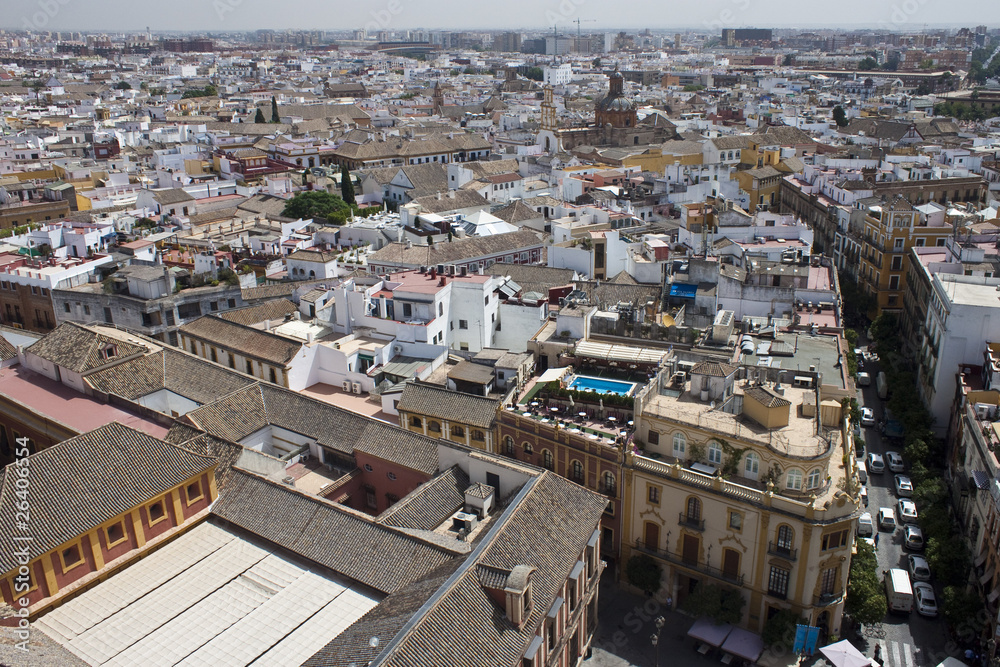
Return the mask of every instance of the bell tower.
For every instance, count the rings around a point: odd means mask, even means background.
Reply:
[[[556,130],[556,108],[553,99],[553,89],[551,85],[545,85],[543,92],[543,101],[541,105],[541,129],[546,130]]]

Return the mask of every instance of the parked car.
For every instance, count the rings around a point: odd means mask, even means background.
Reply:
[[[875,420],[874,413],[872,409],[868,407],[863,407],[861,410],[861,425],[867,427],[875,425]]]
[[[899,498],[897,505],[899,523],[904,524],[916,523],[917,521],[918,515],[915,503],[911,500],[904,498]]]
[[[895,489],[897,497],[911,497],[913,489],[911,480],[906,475],[897,474],[894,478]]]
[[[936,617],[938,613],[935,594],[932,586],[928,583],[922,581],[918,581],[913,584],[917,612],[921,615],[929,617]]]
[[[878,511],[878,522],[880,530],[884,530],[892,533],[896,528],[896,522],[895,515],[892,508],[886,507],[881,507]]]
[[[899,453],[894,451],[886,451],[884,456],[889,468],[893,472],[904,472],[904,465],[903,460]]]
[[[860,488],[860,496],[863,506],[868,507],[868,490],[866,485],[862,484]]]
[[[885,472],[885,464],[882,456],[874,452],[870,452],[867,457],[866,465],[867,467],[867,472],[871,474],[880,474]]]
[[[916,581],[929,581],[931,577],[931,573],[927,561],[921,556],[911,554],[907,557],[908,563],[908,568],[912,579]]]
[[[865,512],[858,517],[857,522],[857,535],[861,537],[871,537],[874,533],[874,525],[872,516],[869,512]]]
[[[913,551],[922,551],[924,547],[924,539],[921,528],[918,526],[910,524],[905,526],[904,535],[904,547]]]
[[[865,372],[858,372],[857,377],[857,385],[860,387],[866,387],[871,385],[871,377],[869,373]],[[859,368],[861,367],[859,357]]]

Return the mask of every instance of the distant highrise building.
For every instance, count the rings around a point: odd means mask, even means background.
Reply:
[[[515,32],[504,32],[494,40],[495,50],[501,52],[520,52],[522,44],[522,34]]]
[[[680,49],[681,47],[681,36],[680,32],[675,34],[674,43],[674,48],[676,49]]]

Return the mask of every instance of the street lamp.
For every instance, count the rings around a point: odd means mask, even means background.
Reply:
[[[650,639],[654,650],[654,667],[658,667],[658,647],[659,637],[666,621],[663,616],[658,616],[654,621],[656,632],[652,634]]]

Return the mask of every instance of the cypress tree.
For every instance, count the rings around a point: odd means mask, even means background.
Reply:
[[[272,116],[271,123],[280,123],[280,118],[278,110],[278,106],[276,100],[274,96],[272,96],[271,101],[272,112]]]
[[[356,198],[353,184],[350,173],[346,165],[341,165],[341,191],[342,199],[348,204],[352,206],[356,206]]]
[[[266,122],[264,115],[261,109],[257,108],[256,114],[254,122],[262,124]]]

